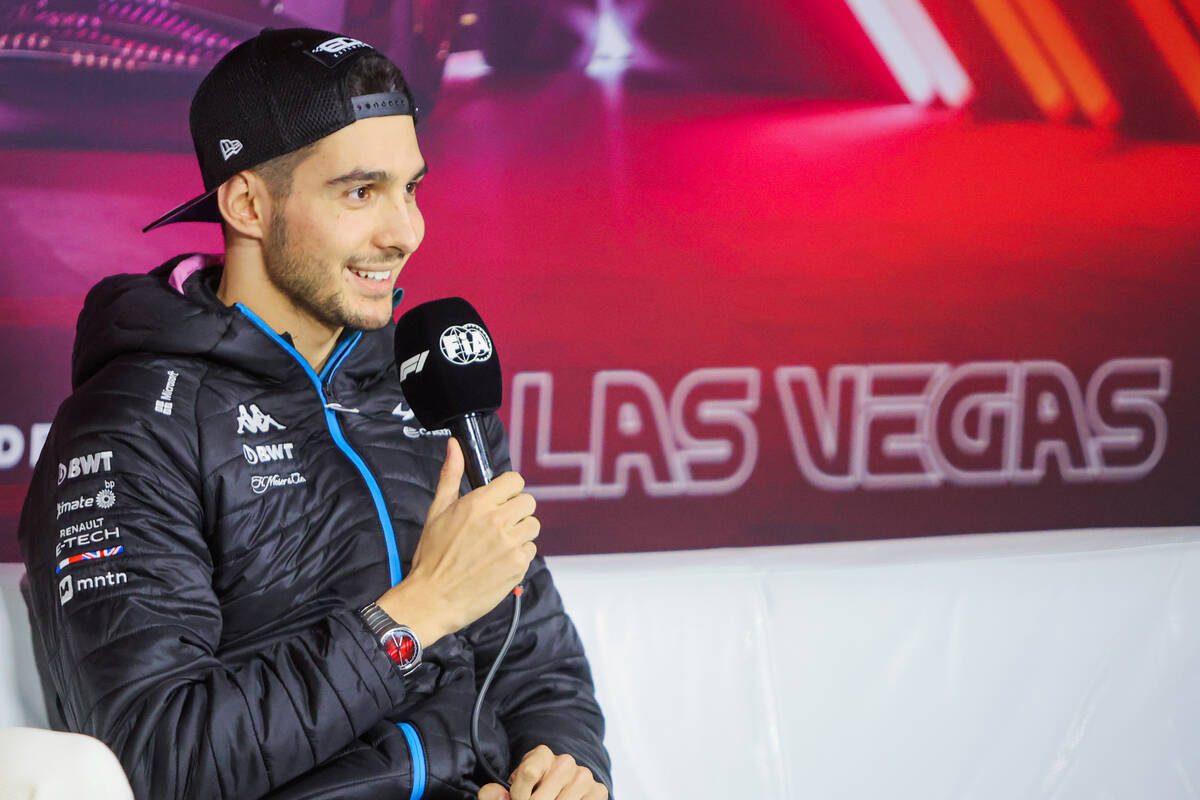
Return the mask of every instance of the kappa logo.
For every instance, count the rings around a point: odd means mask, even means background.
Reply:
[[[403,382],[410,375],[420,373],[423,369],[430,352],[428,349],[403,361],[401,365],[400,374],[400,381]]]
[[[246,461],[252,465],[282,460],[291,460],[293,456],[293,442],[276,444],[258,445],[253,448],[247,445],[243,445],[243,454]]]
[[[227,161],[233,156],[240,152],[243,148],[243,144],[239,140],[233,139],[220,139],[219,144],[223,160]]]
[[[487,332],[479,325],[472,323],[450,326],[440,336],[440,349],[447,360],[457,365],[465,365],[487,361],[493,355],[493,347]]]
[[[313,49],[312,52],[335,56],[339,56],[350,50],[369,47],[367,44],[359,40],[343,36],[329,39],[323,42]]]
[[[277,422],[268,414],[263,413],[256,404],[244,405],[239,403],[237,419],[238,425],[237,434],[254,433],[265,433],[272,429],[279,430],[286,430],[285,426]]]
[[[96,474],[102,471],[111,471],[112,451],[103,451],[89,455],[71,458],[68,464],[59,463],[58,468],[58,484],[61,485],[65,480],[88,475]]]

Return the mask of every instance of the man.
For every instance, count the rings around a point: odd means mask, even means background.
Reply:
[[[412,426],[392,362],[393,286],[425,232],[415,196],[426,169],[415,135],[416,110],[400,72],[368,44],[325,31],[267,30],[228,53],[198,88],[190,113],[193,137],[207,192],[151,225],[187,220],[221,221],[226,245],[223,263],[197,256],[175,258],[146,275],[113,275],[91,290],[80,317],[72,369],[73,394],[60,408],[25,503],[19,532],[38,647],[63,726],[99,737],[119,755],[138,798],[505,798],[471,750],[469,724],[476,693],[507,632],[513,587],[525,581],[522,626],[479,715],[482,756],[511,780],[515,800],[599,800],[608,796],[608,757],[602,744],[603,722],[581,645],[536,549],[535,502],[512,471],[460,497],[463,458],[456,443]],[[486,426],[498,474],[508,468],[505,435],[493,415]]]

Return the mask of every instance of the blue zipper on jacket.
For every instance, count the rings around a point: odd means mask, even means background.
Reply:
[[[240,302],[235,306],[253,323],[294,358],[311,380],[320,398],[327,426],[336,445],[344,453],[360,472],[372,496],[385,536],[392,585],[399,583],[402,578],[401,569],[393,528],[378,483],[363,460],[350,446],[343,434],[334,411],[329,408],[323,384],[331,379],[338,368],[361,338],[362,332],[357,332],[336,347],[319,376],[295,348],[275,332],[269,325]],[[409,722],[396,723],[406,738],[412,762],[412,789],[409,800],[421,800],[425,789],[427,768],[425,751],[415,727]],[[396,289],[393,296],[395,306],[402,296],[402,289]]]
[[[357,342],[361,339],[361,332],[356,333],[337,347],[319,376],[303,356],[243,303],[237,303],[236,307],[254,324],[294,358],[311,380],[321,401],[326,423],[335,444],[345,454],[358,470],[363,478],[373,499],[379,520],[383,529],[392,585],[399,583],[403,576],[393,528],[378,482],[357,452],[352,449],[343,434],[335,412],[329,408],[322,382],[329,380]]]
[[[419,736],[413,725],[407,722],[396,723],[407,740],[412,760],[412,791],[409,800],[420,800],[425,789],[426,779],[426,760],[424,750]]]

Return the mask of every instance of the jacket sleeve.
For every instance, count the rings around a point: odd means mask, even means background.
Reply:
[[[232,663],[221,658],[222,612],[213,588],[214,567],[202,522],[194,421],[183,422],[178,402],[174,416],[132,415],[127,392],[77,392],[62,408],[41,456],[22,515],[19,534],[30,583],[31,616],[67,728],[103,739],[120,758],[138,798],[200,797],[255,798],[309,771],[351,743],[405,698],[404,680],[387,662],[352,610],[340,610]],[[86,560],[64,563],[78,549],[73,530],[85,528],[97,548]]]
[[[595,696],[590,667],[578,634],[566,611],[543,559],[539,555],[532,564],[524,582],[521,620],[513,643],[489,691],[488,702],[493,705],[508,735],[512,761],[510,771],[526,752],[543,743],[557,754],[569,754],[612,791],[610,758],[604,745],[604,717]],[[506,601],[469,630],[476,652],[477,684],[481,684],[491,666],[507,632],[511,618],[512,601]],[[489,432],[497,474],[510,468],[507,440],[499,420],[492,419]]]

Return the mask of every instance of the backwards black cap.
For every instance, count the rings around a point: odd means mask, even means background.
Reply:
[[[215,195],[219,186],[239,172],[306,146],[365,117],[407,115],[416,119],[417,109],[406,84],[400,91],[350,97],[346,78],[351,64],[368,54],[384,55],[362,41],[336,33],[305,28],[267,29],[231,50],[213,68],[198,87],[191,104],[190,129],[206,192],[154,220],[143,232],[170,223],[188,221],[221,222]]]

